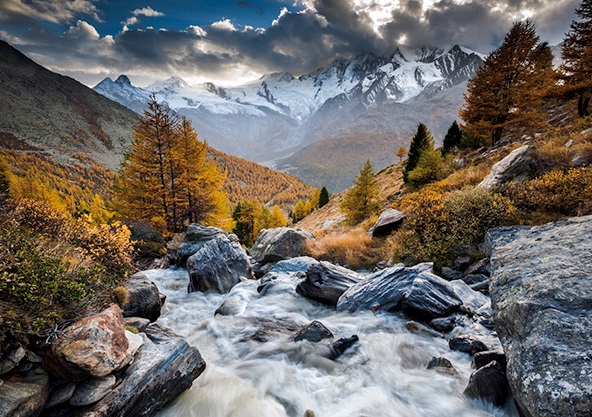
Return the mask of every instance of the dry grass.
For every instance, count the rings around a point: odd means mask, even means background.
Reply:
[[[309,241],[307,248],[311,255],[317,259],[328,261],[342,265],[354,270],[371,268],[377,264],[381,259],[381,253],[382,241],[377,239],[373,239],[366,233],[370,222],[367,221],[354,229],[345,229],[328,231],[318,235],[316,240]]]

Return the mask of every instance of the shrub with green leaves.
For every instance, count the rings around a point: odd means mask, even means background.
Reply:
[[[13,201],[7,200],[0,207],[0,342],[2,346],[0,357],[14,340],[25,345],[32,336],[44,339],[49,337],[60,327],[69,321],[100,310],[114,301],[114,288],[124,283],[133,267],[131,259],[131,246],[127,229],[116,224],[96,226],[88,219],[69,219],[42,202],[26,200]]]
[[[481,188],[468,187],[462,190],[443,194],[433,190],[425,189],[420,192],[411,194],[401,201],[396,208],[407,214],[403,228],[390,238],[388,246],[396,258],[409,260],[414,263],[429,261],[434,262],[437,268],[450,265],[457,256],[475,251],[478,244],[482,242],[488,229],[503,224],[513,211],[513,206],[507,198]]]

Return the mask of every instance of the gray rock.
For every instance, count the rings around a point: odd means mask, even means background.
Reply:
[[[383,270],[369,276],[364,280],[348,289],[340,298],[337,304],[337,310],[353,312],[361,310],[368,310],[375,311],[379,310],[392,311],[401,310],[405,313],[425,319],[431,319],[448,315],[457,310],[462,305],[461,301],[456,295],[448,282],[430,272],[431,264],[420,264],[410,268],[398,266]]]
[[[592,383],[590,363],[592,356],[592,249],[592,216],[586,216],[535,227],[514,227],[493,229],[488,232],[486,243],[492,266],[492,278],[490,286],[492,305],[498,334],[507,357],[507,373],[510,386],[519,406],[527,417],[557,417],[561,416],[580,417],[592,415]]]
[[[48,397],[49,387],[49,379],[47,375],[25,376],[19,376],[15,375],[3,381],[5,382],[0,386],[0,416],[5,417],[26,417],[38,415],[42,409]]]
[[[454,368],[451,362],[447,359],[443,357],[433,357],[427,365],[427,369],[433,369],[441,373],[456,377],[459,377],[458,371]]]
[[[463,278],[463,273],[461,272],[448,267],[443,267],[441,271],[441,276],[445,279],[449,281],[461,279]]]
[[[534,161],[531,154],[534,147],[529,145],[525,145],[517,149],[516,149],[500,161],[493,166],[487,177],[477,186],[489,189],[509,181],[525,179],[532,169],[533,169]]]
[[[60,385],[54,385],[52,388],[52,392],[48,400],[45,405],[45,408],[50,408],[66,402],[71,398],[74,393],[76,389],[76,383],[67,383]]]
[[[408,321],[405,323],[405,327],[410,333],[442,338],[444,337],[444,335],[424,325],[414,321]]]
[[[315,237],[312,234],[303,230],[284,227],[279,228],[265,229],[260,231],[254,244],[249,253],[256,261],[262,264],[279,261],[291,258],[302,256],[306,254],[306,241]]]
[[[405,214],[401,212],[394,209],[389,208],[382,212],[374,225],[368,232],[369,236],[376,237],[386,236],[398,229],[401,225],[405,217]]]
[[[460,280],[450,281],[450,285],[454,292],[457,296],[462,302],[463,307],[465,307],[465,312],[471,315],[485,305],[489,303],[489,300],[480,292],[475,291],[464,282]]]
[[[320,322],[315,320],[297,332],[293,339],[296,343],[298,341],[307,340],[313,342],[318,342],[325,339],[333,338],[333,333]]]
[[[496,361],[502,368],[505,373],[506,371],[507,363],[505,355],[503,351],[484,351],[482,352],[477,352],[473,357],[472,363],[475,369],[479,369],[485,366],[491,362]]]
[[[97,402],[108,394],[116,383],[116,377],[113,375],[108,375],[101,378],[92,378],[84,381],[78,384],[73,394],[69,400],[69,403],[74,406],[83,406],[92,404]]]
[[[158,288],[153,282],[148,279],[146,275],[140,272],[131,276],[126,284],[126,288],[129,294],[128,299],[122,309],[124,317],[139,317],[148,319],[152,322],[157,320],[161,313],[161,302]]]
[[[311,257],[305,256],[301,256],[277,262],[273,267],[271,271],[278,273],[287,273],[306,272],[310,266],[319,264],[320,262]]]
[[[472,285],[485,282],[489,283],[490,278],[488,276],[481,274],[469,274],[462,277],[461,280],[467,284]]]
[[[481,368],[471,374],[467,387],[463,393],[468,397],[474,399],[481,399],[489,402],[496,406],[503,406],[506,401],[508,392],[506,376],[501,366],[495,361],[494,361]]]
[[[433,319],[429,323],[430,326],[440,332],[449,332],[455,327],[456,323],[456,317],[451,316],[449,317],[445,317]]]
[[[349,288],[363,279],[361,275],[355,272],[345,268],[337,266],[327,262],[319,262],[321,263],[311,265],[307,270],[305,279],[296,287],[296,291],[303,296],[320,302],[329,305],[335,306],[341,295]]]
[[[247,254],[239,243],[230,241],[225,235],[208,241],[201,246],[198,251],[189,257],[186,264],[190,277],[190,282],[188,286],[188,292],[200,291],[204,292],[212,290],[221,293],[227,293],[235,285],[240,281],[240,277],[252,278],[251,269]]]
[[[0,359],[0,375],[6,374],[15,368],[26,355],[26,350],[22,346],[18,346],[18,347],[6,355],[4,358]]]
[[[174,258],[174,264],[178,266],[185,267],[189,257],[199,251],[204,244],[214,239],[218,239],[227,236],[227,233],[220,229],[214,227],[195,224],[190,224],[187,229],[184,240],[177,249]]]
[[[287,339],[288,336],[302,329],[303,325],[287,319],[265,318],[254,318],[249,318],[249,322],[257,326],[258,327],[255,333],[249,338],[255,341],[263,343],[282,338]]]
[[[163,408],[180,394],[191,386],[193,382],[203,371],[206,365],[197,348],[189,346],[185,340],[170,330],[153,323],[146,330],[145,344],[140,348],[132,365],[127,368],[120,383],[116,386],[103,398],[86,409],[82,416],[89,417],[151,417],[159,410]]]
[[[470,286],[472,290],[480,292],[485,295],[489,295],[489,279],[488,281],[484,281],[480,282],[470,285]]]
[[[357,335],[353,335],[348,338],[341,338],[334,342],[331,346],[329,356],[330,359],[335,360],[341,356],[349,349],[355,344],[359,341],[359,337]]]
[[[473,335],[460,335],[458,336],[454,336],[449,339],[449,347],[451,350],[455,350],[467,353],[474,355],[478,352],[488,351],[489,349],[485,344]]]

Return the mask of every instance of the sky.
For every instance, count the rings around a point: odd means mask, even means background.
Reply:
[[[143,86],[175,75],[191,83],[210,81],[223,85],[236,85],[272,72],[288,72],[296,76],[312,71],[339,58],[351,58],[364,53],[386,56],[393,53],[397,45],[451,47],[458,44],[486,54],[499,46],[514,21],[530,19],[535,22],[541,39],[553,45],[560,43],[574,16],[579,0],[240,0],[0,0],[0,37],[43,66],[92,86],[108,76],[114,79],[121,74],[127,74],[135,85]]]

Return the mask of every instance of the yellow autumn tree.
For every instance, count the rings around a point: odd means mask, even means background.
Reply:
[[[207,144],[199,140],[189,121],[184,118],[179,118],[152,97],[142,117],[134,129],[134,139],[131,150],[122,164],[114,193],[115,207],[122,217],[132,220],[146,220],[162,231],[179,232],[190,222],[198,222],[227,228],[231,226],[228,220],[229,215],[228,202],[222,190],[224,177],[217,169],[213,162],[206,160]]]

